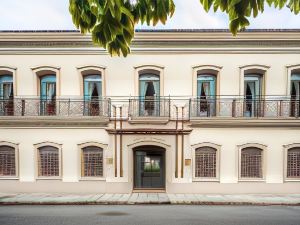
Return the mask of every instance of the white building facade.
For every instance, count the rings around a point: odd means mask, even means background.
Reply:
[[[157,191],[172,193],[300,193],[300,30],[255,30],[242,32],[235,38],[226,30],[177,30],[155,31],[136,31],[131,54],[126,58],[110,56],[100,48],[93,46],[90,36],[84,36],[74,31],[0,32],[0,192],[52,192],[123,193]]]

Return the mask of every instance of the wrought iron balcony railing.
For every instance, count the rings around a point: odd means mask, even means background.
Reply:
[[[298,118],[300,115],[300,100],[294,100],[288,97],[275,97],[264,96],[264,98],[252,99],[248,99],[240,97],[214,97],[212,96],[205,99],[201,98],[194,98],[190,100],[189,109],[190,117],[194,118],[205,117],[242,117],[246,118],[251,117],[260,117],[273,118],[294,117]]]
[[[300,118],[300,102],[299,98],[291,98],[288,96],[264,96],[258,99],[251,99],[238,96],[206,96],[206,98],[172,97],[161,97],[157,96],[151,97],[129,97],[123,96],[121,97],[114,97],[88,100],[71,98],[42,99],[38,98],[22,98],[18,97],[7,99],[0,98],[0,116],[67,116],[76,117],[85,116],[112,117],[110,118],[119,117],[133,119],[137,118],[150,117],[189,120],[189,119],[220,118]]]
[[[51,99],[29,98],[13,98],[11,99],[0,99],[0,116],[92,116],[109,117],[110,113],[110,99],[95,99],[91,100],[77,99]]]
[[[148,96],[144,97],[137,97],[129,99],[129,115],[131,118],[144,117],[170,117],[171,109],[171,99],[166,97],[152,96],[146,97]]]

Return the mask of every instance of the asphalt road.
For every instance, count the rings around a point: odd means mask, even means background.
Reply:
[[[152,225],[226,225],[300,225],[300,207],[284,206],[210,206],[188,205],[137,205],[101,206],[97,205],[93,206],[81,206],[0,206],[0,224],[5,225],[83,225]]]

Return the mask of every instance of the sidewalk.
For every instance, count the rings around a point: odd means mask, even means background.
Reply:
[[[10,193],[0,193],[0,205],[17,204],[199,204],[222,205],[289,205],[300,205],[300,194],[281,195],[263,194],[235,195],[223,195],[211,194],[207,195],[201,194],[177,194],[155,193],[143,193],[121,194],[74,194],[52,193],[18,193],[14,194]]]

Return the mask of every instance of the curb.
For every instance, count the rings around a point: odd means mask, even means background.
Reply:
[[[296,203],[277,203],[255,202],[194,202],[190,203],[180,202],[173,203],[175,202],[0,202],[0,206],[17,205],[199,205],[222,206],[226,205],[231,206],[300,206],[300,202]]]

